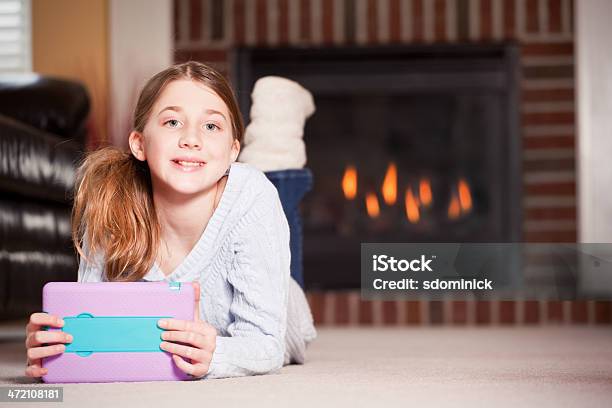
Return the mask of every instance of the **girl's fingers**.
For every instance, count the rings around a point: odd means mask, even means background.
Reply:
[[[27,353],[27,357],[31,360],[33,360],[51,356],[63,353],[65,351],[65,347],[62,343],[57,345],[45,346],[28,348]]]
[[[215,327],[205,321],[198,321],[194,322],[190,321],[174,319],[162,319],[158,321],[158,326],[163,329],[167,331],[173,330],[178,331],[190,331],[202,334],[206,337],[212,337],[217,336],[217,331]]]
[[[201,377],[207,374],[208,370],[207,366],[201,363],[193,364],[187,362],[182,358],[177,355],[173,355],[172,358],[176,365],[184,372],[196,378]]]
[[[194,288],[194,296],[195,300],[194,309],[194,321],[197,321],[196,322],[200,320],[200,286],[198,282],[192,282],[192,284]]]
[[[49,326],[59,328],[63,327],[64,321],[60,318],[54,315],[51,315],[47,313],[42,313],[33,313],[30,317],[29,323],[27,324],[26,329],[27,332],[35,331],[39,330],[41,326]]]
[[[26,367],[32,365],[38,365],[40,367],[42,366],[41,361],[41,359],[31,359],[27,358]]]
[[[202,334],[194,332],[171,331],[163,332],[161,336],[163,340],[174,342],[186,343],[200,349],[209,349],[206,339]]]
[[[173,354],[176,354],[189,359],[198,362],[204,361],[207,357],[210,361],[211,353],[205,350],[200,349],[188,346],[167,342],[163,341],[165,342],[161,342],[160,347],[164,350]]]
[[[194,330],[196,325],[192,322],[183,320],[175,319],[163,319],[158,321],[158,325],[163,329],[167,330],[190,331]]]
[[[201,321],[201,323],[203,326],[204,335],[210,337],[216,337],[218,334],[216,328],[207,322],[205,321]]]
[[[198,322],[184,320],[174,319],[162,319],[158,321],[158,326],[163,329],[167,330],[186,331],[191,331],[199,333],[205,335],[206,333],[205,325],[200,321],[196,321]]]
[[[29,348],[39,346],[45,343],[70,343],[73,341],[73,337],[68,333],[61,331],[37,331],[29,334],[26,339],[26,348]]]
[[[38,364],[32,364],[27,367],[25,371],[26,376],[33,377],[40,377],[47,374],[48,373],[48,369],[42,367]]]

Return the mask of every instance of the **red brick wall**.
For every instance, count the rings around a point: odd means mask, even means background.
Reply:
[[[576,324],[605,325],[612,324],[612,303],[608,301],[549,301],[545,300],[511,301],[472,301],[451,299],[438,301],[419,300],[409,301],[370,301],[360,299],[360,291],[322,292],[308,292],[307,296],[316,325],[353,326],[359,325],[396,326],[462,325],[467,326],[502,325]]]
[[[516,41],[521,47],[521,101],[523,160],[523,240],[533,242],[575,242],[577,237],[576,210],[573,7],[572,0],[210,0],[175,0],[174,13],[177,61],[193,59],[209,63],[231,76],[227,53],[235,46],[348,46],[397,44]],[[358,307],[348,308],[348,299],[356,300],[353,293],[313,293],[309,295],[319,323],[413,322],[417,323],[591,321],[610,321],[610,303],[594,303],[452,302],[401,302],[397,304],[357,302]]]

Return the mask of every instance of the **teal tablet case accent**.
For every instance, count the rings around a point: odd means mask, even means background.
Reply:
[[[77,354],[84,357],[96,352],[164,352],[160,347],[161,340],[161,334],[164,330],[157,326],[158,319],[171,318],[170,316],[94,316],[88,313],[83,313],[75,317],[64,317],[65,324],[61,330],[73,335],[73,342],[66,344],[65,352]]]

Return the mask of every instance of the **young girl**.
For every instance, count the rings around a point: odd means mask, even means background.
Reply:
[[[88,155],[78,170],[73,211],[73,239],[80,256],[78,282],[123,281],[169,281],[194,282],[199,312],[194,321],[170,319],[158,321],[163,330],[161,348],[170,353],[177,368],[196,378],[212,378],[264,374],[291,362],[303,362],[306,344],[316,336],[310,312],[301,288],[290,278],[289,228],[276,189],[263,173],[248,165],[235,162],[240,150],[243,134],[243,124],[235,98],[228,83],[219,73],[201,63],[190,62],[170,67],[151,78],[141,91],[134,115],[134,129],[129,136],[129,153],[113,148],[104,148]],[[41,365],[41,358],[62,353],[72,338],[68,333],[41,330],[41,326],[63,327],[60,317],[34,312],[26,328],[27,376],[40,377],[48,372]]]

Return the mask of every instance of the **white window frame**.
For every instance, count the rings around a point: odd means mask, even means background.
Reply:
[[[16,45],[17,53],[4,53],[0,50],[0,74],[20,73],[32,71],[31,9],[31,0],[0,0],[0,31],[10,31],[11,27],[2,27],[2,17],[18,16],[19,23],[16,29],[19,31],[18,40],[3,40],[0,34],[0,47],[5,46]],[[20,3],[20,10],[15,13],[8,12],[2,14],[2,5]],[[19,61],[15,64],[8,64],[9,59],[16,57]]]

